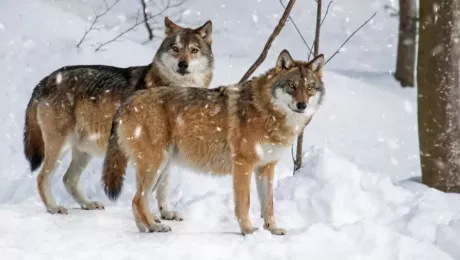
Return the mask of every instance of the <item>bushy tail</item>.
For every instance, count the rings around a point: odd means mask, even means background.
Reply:
[[[26,157],[29,162],[31,171],[35,171],[42,164],[44,157],[44,144],[40,127],[38,123],[37,116],[37,112],[38,100],[41,90],[41,88],[46,78],[38,84],[34,90],[30,100],[26,109],[25,117],[24,136],[23,140],[24,148],[24,152]]]
[[[113,120],[112,127],[106,155],[104,160],[102,180],[104,188],[105,194],[113,201],[117,200],[122,190],[128,159],[125,153],[121,149],[119,145],[117,132],[116,129],[118,124],[115,122],[119,120]]]

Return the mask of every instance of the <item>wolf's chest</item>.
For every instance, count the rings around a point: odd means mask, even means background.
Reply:
[[[268,143],[264,143],[260,144],[256,144],[255,150],[259,160],[258,165],[260,166],[275,162],[281,159],[285,154],[289,152],[290,148],[290,146]]]

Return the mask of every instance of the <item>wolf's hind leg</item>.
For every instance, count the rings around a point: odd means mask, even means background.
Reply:
[[[91,159],[91,155],[85,152],[80,151],[76,148],[72,148],[72,159],[70,165],[65,174],[63,178],[63,181],[67,191],[72,197],[81,207],[82,209],[89,210],[100,209],[104,209],[104,205],[100,202],[88,200],[87,196],[82,191],[80,183],[80,178],[83,171],[86,167]]]
[[[156,196],[159,210],[161,214],[161,219],[182,221],[183,219],[182,215],[178,211],[174,211],[170,210],[169,205],[170,207],[169,198],[169,190],[170,174],[171,164],[168,162],[165,166],[159,178],[157,186]]]
[[[61,136],[57,136],[54,138],[49,138],[45,143],[45,156],[43,165],[41,170],[37,178],[37,182],[39,194],[41,199],[45,205],[49,213],[54,214],[58,213],[61,214],[67,214],[67,210],[64,206],[57,205],[55,198],[52,191],[51,185],[52,177],[56,168],[58,164],[65,141],[65,139]]]
[[[151,232],[165,232],[172,231],[170,227],[166,225],[158,223],[157,222],[154,216],[151,212],[149,202],[152,190],[155,185],[159,166],[164,158],[164,155],[159,155],[159,159],[148,162],[141,159],[136,162],[136,176],[137,190],[134,198],[132,204],[133,211],[136,223],[140,232],[150,231]]]

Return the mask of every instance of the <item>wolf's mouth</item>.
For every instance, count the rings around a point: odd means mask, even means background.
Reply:
[[[176,71],[177,73],[183,76],[190,73],[190,72],[186,70],[182,70],[180,69]]]
[[[301,114],[305,113],[306,110],[291,109],[293,112]]]
[[[292,111],[296,113],[302,114],[306,112],[306,109],[302,110],[296,108],[292,108],[291,105],[288,105],[291,110]]]

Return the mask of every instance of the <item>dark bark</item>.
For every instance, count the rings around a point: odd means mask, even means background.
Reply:
[[[422,182],[430,187],[449,192],[460,192],[460,74],[459,70],[460,54],[460,0],[421,0],[420,7],[420,21],[417,81],[418,85],[418,116],[420,151],[422,175]]]
[[[147,12],[147,8],[146,5],[145,0],[140,0],[142,6],[142,10],[144,22],[146,29],[148,33],[148,36],[149,40],[152,40],[154,36],[153,33],[153,31],[148,21],[149,21]]]
[[[399,31],[396,71],[394,75],[395,77],[400,83],[402,87],[414,87],[414,74],[416,51],[416,25],[417,21],[413,17],[417,17],[416,4],[415,0],[400,0]]]

